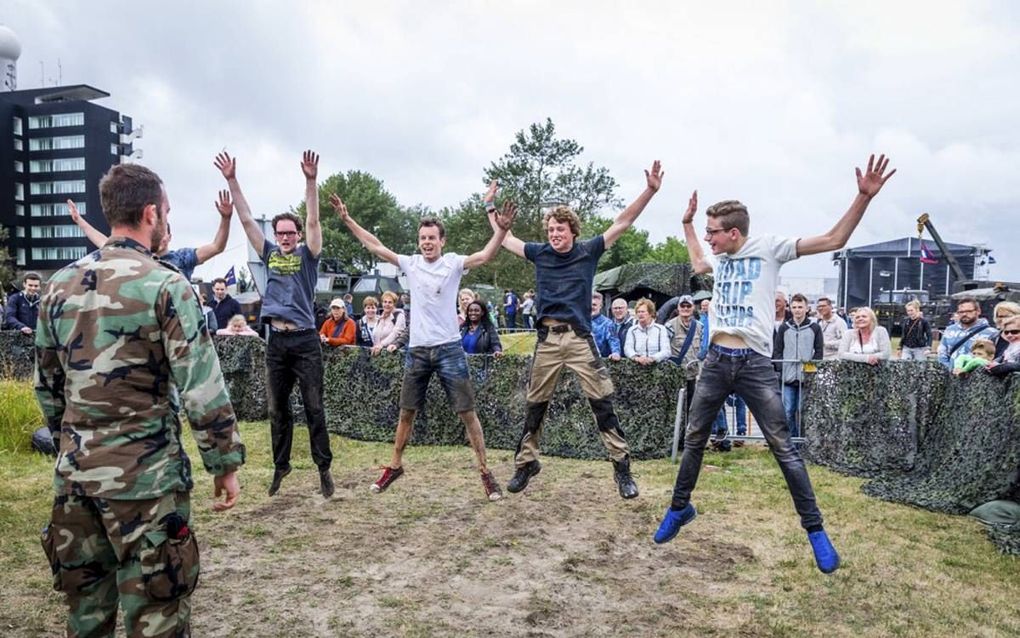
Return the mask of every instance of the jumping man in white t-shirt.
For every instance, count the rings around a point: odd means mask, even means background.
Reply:
[[[470,380],[456,312],[461,277],[471,268],[482,266],[495,256],[516,214],[516,206],[508,201],[500,211],[489,212],[494,222],[494,235],[482,250],[468,256],[441,253],[446,242],[444,226],[438,219],[422,218],[418,224],[418,255],[397,255],[371,233],[358,225],[338,196],[334,193],[330,199],[340,218],[356,238],[374,255],[398,267],[407,275],[415,310],[410,316],[409,341],[399,403],[400,409],[392,460],[371,488],[373,492],[381,492],[403,474],[402,455],[412,433],[415,416],[424,406],[427,387],[433,373],[438,375],[452,407],[465,425],[468,438],[476,456],[483,485],[489,500],[498,500],[502,495],[500,487],[487,467],[484,436],[475,408],[473,387]]]
[[[709,318],[711,344],[692,402],[682,458],[671,503],[655,535],[655,543],[668,543],[697,513],[689,498],[696,484],[711,426],[728,395],[735,392],[746,402],[762,430],[786,480],[802,525],[807,532],[819,570],[829,574],[839,567],[839,557],[826,534],[804,462],[791,441],[771,359],[775,293],[780,266],[801,256],[836,251],[844,246],[862,218],[867,206],[895,171],[884,174],[889,162],[884,156],[870,156],[866,172],[856,169],[858,192],[849,209],[827,234],[791,240],[769,234],[748,238],[749,216],[746,207],[738,201],[722,201],[708,208],[705,236],[713,255],[705,257],[693,221],[697,207],[697,191],[692,196],[682,224],[695,273],[714,272],[714,290]]]

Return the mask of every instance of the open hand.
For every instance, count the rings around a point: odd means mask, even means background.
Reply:
[[[228,190],[221,190],[219,193],[219,199],[214,205],[221,216],[225,218],[229,218],[233,210],[233,204]]]
[[[689,201],[688,207],[683,217],[682,222],[684,224],[692,223],[697,210],[698,202],[698,197],[697,190],[695,190],[692,195]]]
[[[876,163],[873,153],[869,158],[866,172],[862,173],[861,168],[855,168],[859,191],[860,193],[869,197],[874,197],[880,190],[888,179],[895,174],[896,168],[887,174],[884,174],[890,160],[881,154]]]
[[[75,224],[78,224],[81,220],[80,212],[78,210],[73,200],[69,199],[66,202],[70,217]]]
[[[217,155],[214,161],[214,165],[219,169],[224,178],[228,180],[236,179],[236,159],[231,157],[228,153],[224,151]]]
[[[501,229],[505,231],[509,231],[517,214],[517,208],[515,203],[508,201],[503,204],[502,210],[490,214],[493,216],[495,224]]]
[[[655,160],[650,171],[645,169],[647,187],[656,192],[660,189],[664,173],[661,169],[661,164],[659,160]]]
[[[306,150],[303,154],[301,165],[302,171],[307,180],[315,180],[317,176],[317,172],[319,159],[318,155],[310,150]]]
[[[498,189],[498,184],[496,180],[492,180],[489,185],[488,189],[483,196],[483,204],[487,207],[494,204],[495,197],[497,193]]]

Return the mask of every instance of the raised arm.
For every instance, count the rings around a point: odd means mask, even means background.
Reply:
[[[330,195],[330,202],[340,219],[357,239],[375,256],[400,268],[398,255],[387,247],[373,234],[359,225],[350,215],[347,208],[336,193]]]
[[[703,249],[693,223],[698,204],[698,197],[696,189],[690,198],[688,207],[682,219],[682,224],[689,256],[694,270],[694,274],[701,274],[713,271],[712,265],[705,259]]]
[[[887,180],[895,174],[896,168],[885,175],[889,160],[882,154],[876,162],[873,153],[869,158],[866,172],[862,174],[860,167],[855,169],[858,187],[858,193],[847,211],[831,230],[822,235],[799,239],[797,245],[798,256],[803,256],[838,250],[845,246],[851,235],[860,222],[873,197],[879,192]]]
[[[303,155],[301,167],[306,180],[305,197],[306,208],[305,231],[305,239],[307,247],[313,256],[318,256],[322,249],[322,232],[319,211],[319,201],[316,181],[319,156],[310,150],[306,150]]]
[[[82,230],[89,241],[98,247],[102,247],[108,239],[106,235],[99,231],[86,221],[80,214],[75,204],[72,200],[68,199],[67,204],[68,210],[73,222]]]
[[[483,201],[490,225],[495,233],[499,232],[499,227],[496,221],[496,217],[497,209],[495,205],[495,198],[498,188],[498,184],[496,180],[492,180],[486,193],[483,197]],[[503,237],[501,245],[510,252],[520,257],[524,258],[524,242],[513,235],[508,227]]]
[[[603,234],[605,247],[607,251],[615,242],[634,222],[661,186],[663,174],[659,160],[654,160],[651,171],[645,170],[647,188],[639,195],[637,199],[621,212],[613,223]]]
[[[196,249],[197,263],[201,264],[224,251],[228,242],[230,223],[233,207],[229,191],[221,190],[219,194],[219,199],[214,205],[220,216],[219,226],[213,241]]]
[[[239,219],[251,245],[257,254],[262,255],[265,244],[265,237],[260,227],[253,217],[251,211],[238,183],[236,176],[236,159],[231,157],[228,153],[223,152],[216,156],[214,164],[226,180]]]
[[[492,237],[483,249],[470,255],[465,259],[464,268],[469,269],[483,265],[494,257],[503,243],[517,212],[516,205],[512,202],[505,202],[501,211],[487,213],[494,230]],[[522,243],[521,255],[523,255],[523,245]]]

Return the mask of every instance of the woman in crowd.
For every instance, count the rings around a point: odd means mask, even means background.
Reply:
[[[490,354],[498,357],[502,355],[502,348],[497,329],[492,323],[486,309],[480,301],[471,301],[467,307],[467,319],[461,327],[462,346],[467,354]]]
[[[901,332],[902,336],[899,348],[901,360],[907,360],[926,361],[931,350],[932,342],[932,331],[930,325],[923,315],[920,304],[916,299],[908,302],[905,307],[908,316],[903,320]]]
[[[375,344],[375,339],[374,334],[379,323],[378,308],[378,300],[372,296],[367,296],[363,302],[363,314],[357,325],[356,345],[363,347],[370,348]]]
[[[1002,321],[998,321],[998,307],[996,307],[996,322],[1000,330],[1000,336],[1007,344],[1002,353],[997,356],[985,369],[994,376],[1004,376],[1013,372],[1020,372],[1020,313],[1004,317]]]
[[[845,333],[839,347],[839,359],[867,363],[873,366],[891,358],[891,344],[887,329],[877,325],[877,319],[872,309],[866,306],[857,308],[853,314],[853,327]]]
[[[530,290],[525,292],[521,306],[521,312],[523,319],[524,328],[529,329],[534,329],[534,309],[535,301],[533,291]]]
[[[665,326],[654,322],[656,311],[654,302],[643,297],[635,305],[635,313],[637,321],[627,332],[624,347],[625,356],[642,365],[648,365],[664,361],[671,356],[669,335]]]
[[[469,304],[478,298],[476,294],[469,288],[462,288],[458,294],[458,320],[460,325],[463,326],[467,319],[467,309]]]
[[[347,314],[345,301],[341,298],[332,299],[329,310],[329,315],[323,323],[320,329],[320,341],[324,344],[333,347],[356,345],[356,324]]]
[[[379,316],[379,320],[373,335],[372,355],[376,355],[384,349],[391,351],[396,350],[395,341],[407,328],[406,318],[404,311],[396,307],[399,299],[398,295],[391,291],[386,291],[381,295],[382,303],[382,312]]]
[[[995,356],[998,357],[1007,349],[1009,343],[1002,334],[1004,327],[1004,321],[1010,317],[1016,316],[1020,316],[1020,304],[1008,301],[1004,301],[997,304],[994,308],[993,314],[995,326],[1000,332],[995,341]]]
[[[216,334],[222,336],[250,336],[259,337],[258,333],[249,327],[243,315],[237,314],[230,318],[227,326],[216,331]]]

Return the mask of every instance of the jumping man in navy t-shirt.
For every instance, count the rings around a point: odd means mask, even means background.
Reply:
[[[537,341],[529,382],[524,430],[518,445],[515,461],[516,473],[507,486],[508,492],[519,493],[540,470],[539,443],[543,421],[562,368],[567,366],[577,375],[594,414],[601,437],[613,461],[619,493],[624,498],[638,497],[638,489],[631,476],[629,450],[611,400],[614,389],[605,361],[600,357],[591,334],[590,315],[593,281],[599,258],[633,223],[660,187],[662,175],[659,161],[655,161],[650,172],[646,171],[647,187],[637,199],[621,213],[605,233],[584,241],[576,241],[581,232],[578,214],[566,206],[558,206],[545,215],[547,243],[525,243],[508,232],[503,242],[504,248],[535,263],[537,288]],[[484,199],[487,209],[494,209],[496,186],[494,181]]]

